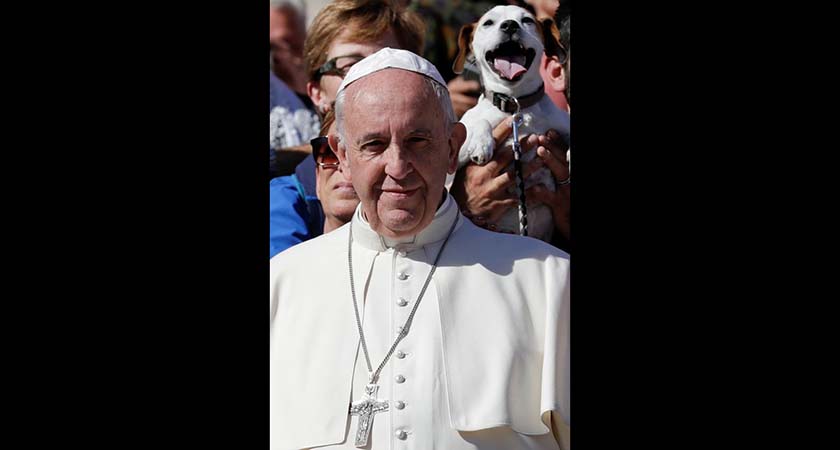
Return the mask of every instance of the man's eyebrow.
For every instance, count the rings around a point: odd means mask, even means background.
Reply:
[[[356,144],[359,145],[364,142],[377,139],[382,139],[384,138],[382,134],[380,133],[372,132],[374,133],[369,133],[365,134],[358,139],[357,138]]]
[[[417,135],[432,136],[432,133],[430,129],[424,128],[418,128],[420,129],[416,129],[409,133],[411,135]]]
[[[389,138],[381,133],[374,132],[365,134],[356,140],[356,144],[360,145],[365,142],[374,140],[387,139]],[[432,137],[433,135],[432,131],[427,128],[419,128],[415,129],[408,133],[408,136],[415,136]]]

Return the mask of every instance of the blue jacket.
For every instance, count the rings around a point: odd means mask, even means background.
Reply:
[[[289,175],[272,179],[269,186],[270,216],[270,258],[292,246],[322,234],[323,226],[323,219],[320,203],[316,196],[305,193],[303,187],[295,175]]]

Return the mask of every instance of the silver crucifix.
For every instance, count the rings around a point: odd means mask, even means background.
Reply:
[[[377,413],[389,410],[389,403],[386,401],[381,401],[376,399],[377,392],[379,387],[375,384],[368,384],[365,388],[365,392],[363,399],[352,403],[350,407],[350,414],[359,416],[355,442],[355,446],[359,448],[366,446],[372,426],[373,416]]]

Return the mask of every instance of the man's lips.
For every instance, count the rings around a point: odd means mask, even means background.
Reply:
[[[390,188],[386,189],[381,189],[382,194],[395,198],[406,198],[411,196],[419,190],[419,188],[411,189],[395,189]]]
[[[348,182],[339,182],[334,185],[332,189],[340,197],[338,198],[356,199],[357,195],[352,184]]]

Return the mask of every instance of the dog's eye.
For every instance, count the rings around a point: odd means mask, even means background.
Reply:
[[[490,26],[494,24],[493,20],[488,20],[483,23],[483,26],[486,26],[484,27]]]
[[[535,24],[535,21],[529,17],[525,17],[522,19],[522,23],[526,23]]]

